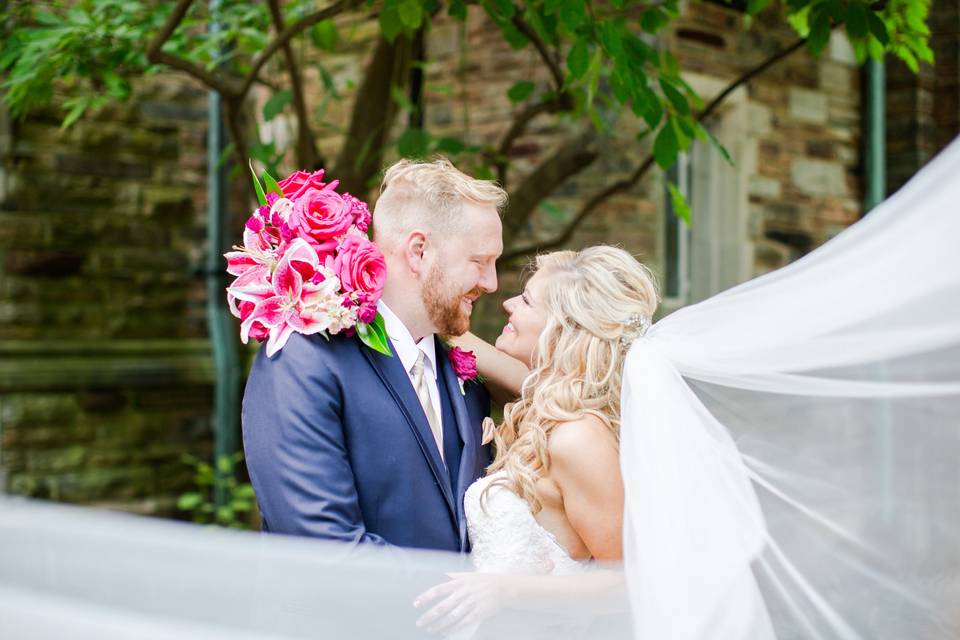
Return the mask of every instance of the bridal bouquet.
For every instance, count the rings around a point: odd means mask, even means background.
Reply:
[[[241,340],[245,345],[250,337],[260,341],[267,340],[266,356],[271,357],[284,346],[292,333],[330,335],[354,331],[366,345],[390,356],[382,317],[376,309],[386,280],[386,264],[382,253],[366,235],[372,217],[365,203],[347,193],[337,193],[337,180],[325,183],[323,169],[310,173],[298,171],[279,182],[264,173],[263,186],[251,166],[254,185],[260,205],[245,223],[243,246],[225,254],[228,273],[237,277],[227,289],[229,309],[241,322]]]

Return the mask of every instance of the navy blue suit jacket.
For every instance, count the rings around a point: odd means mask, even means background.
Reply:
[[[399,357],[378,354],[355,338],[292,335],[286,345],[271,359],[260,349],[248,379],[243,402],[243,438],[247,465],[260,507],[264,531],[359,543],[363,542],[454,551],[468,550],[463,498],[466,488],[481,475],[489,460],[489,448],[481,446],[481,421],[489,413],[489,397],[482,385],[468,382],[463,396],[443,346],[437,341],[438,388],[448,390],[444,414],[454,416],[456,425],[444,424],[445,435],[450,432],[461,449],[456,482],[451,479],[437,451],[427,419]]]

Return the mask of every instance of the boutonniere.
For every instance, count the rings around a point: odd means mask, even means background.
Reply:
[[[464,350],[456,346],[449,349],[448,356],[455,373],[458,378],[459,385],[462,395],[465,395],[465,382],[477,379],[478,375],[477,362],[476,357],[473,352]]]

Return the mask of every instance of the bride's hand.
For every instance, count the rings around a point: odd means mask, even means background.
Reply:
[[[417,627],[425,627],[430,633],[442,633],[480,623],[503,608],[510,599],[511,584],[507,576],[500,574],[471,573],[449,573],[451,580],[433,587],[419,595],[414,602],[414,607],[427,610],[417,621]]]

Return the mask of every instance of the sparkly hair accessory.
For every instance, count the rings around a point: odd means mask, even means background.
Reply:
[[[650,319],[638,313],[632,313],[624,323],[631,331],[630,339],[644,336],[649,329],[651,325]]]

